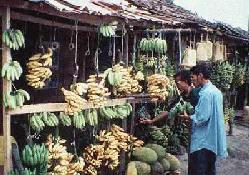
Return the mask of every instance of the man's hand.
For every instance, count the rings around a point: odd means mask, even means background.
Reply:
[[[147,124],[151,125],[153,122],[153,120],[147,119],[140,119],[140,123],[143,124]]]
[[[186,121],[190,120],[190,117],[186,112],[185,110],[184,113],[180,115],[179,115],[182,119]]]

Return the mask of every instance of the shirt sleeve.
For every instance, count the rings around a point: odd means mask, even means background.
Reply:
[[[200,127],[206,124],[210,118],[211,114],[211,96],[207,94],[202,94],[204,95],[200,96],[198,104],[195,108],[195,113],[189,117],[191,118],[193,124],[198,127]]]

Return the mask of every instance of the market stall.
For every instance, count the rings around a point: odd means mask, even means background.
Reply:
[[[173,13],[167,14],[162,11],[163,8],[178,9],[170,3],[162,4],[162,9],[152,10],[150,6],[134,1],[121,1],[110,3],[103,1],[83,4],[55,1],[38,2],[15,0],[11,3],[7,1],[0,2],[2,22],[2,96],[3,102],[2,107],[3,119],[4,174],[15,168],[11,174],[18,172],[32,174],[41,173],[61,173],[72,174],[76,173],[93,174],[121,174],[138,172],[143,174],[156,173],[179,173],[180,162],[173,154],[177,155],[181,150],[182,146],[187,147],[187,129],[180,120],[177,125],[172,125],[175,121],[166,121],[167,125],[152,127],[140,126],[138,121],[142,118],[150,118],[155,116],[166,109],[172,100],[178,96],[178,92],[174,83],[173,76],[176,71],[180,67],[188,68],[203,62],[217,66],[217,71],[230,68],[226,73],[214,72],[214,78],[224,91],[230,90],[231,83],[238,85],[244,84],[244,78],[235,78],[238,82],[233,82],[235,68],[244,74],[246,68],[242,65],[223,61],[229,58],[227,50],[234,52],[225,46],[231,44],[231,38],[217,35],[220,30],[206,21],[201,20],[189,12],[179,9],[180,17]],[[20,148],[19,152],[23,170],[12,164],[12,153],[11,135],[15,136]],[[170,112],[173,120],[180,113],[184,111],[191,113],[193,107],[181,100]],[[236,44],[240,38],[232,41]],[[245,45],[249,41],[244,39]],[[233,112],[227,111],[229,116]]]

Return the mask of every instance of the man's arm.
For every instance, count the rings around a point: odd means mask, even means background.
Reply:
[[[168,114],[168,113],[169,112],[166,111],[162,112],[157,116],[152,119],[149,119],[141,120],[140,123],[145,124],[152,124],[159,121],[167,118]]]

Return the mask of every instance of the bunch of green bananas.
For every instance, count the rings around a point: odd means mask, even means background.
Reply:
[[[110,37],[115,36],[115,34],[116,26],[110,25],[101,25],[100,28],[100,33],[105,37]]]
[[[185,101],[181,99],[174,107],[170,109],[168,116],[169,119],[171,119],[177,115],[178,114],[180,114],[184,112],[184,111],[188,114],[192,114],[194,112],[194,108],[193,107],[190,103]]]
[[[132,106],[128,103],[125,103],[127,104],[114,106],[104,107],[99,109],[100,116],[104,118],[105,119],[109,120],[111,119],[118,118],[123,119],[130,115],[130,114],[132,110]]]
[[[2,35],[2,39],[3,43],[5,43],[9,48],[13,48],[14,50],[18,50],[23,47],[25,47],[25,39],[22,32],[19,30],[11,29],[7,29],[9,30],[5,30]]]
[[[226,124],[230,121],[234,121],[233,120],[235,116],[235,110],[232,108],[225,108],[224,113],[224,120]]]
[[[6,80],[12,81],[19,80],[20,77],[23,72],[22,67],[21,67],[19,62],[17,61],[11,61],[6,63],[5,63],[2,68],[1,75],[2,77],[8,79]]]
[[[30,124],[31,128],[37,132],[39,132],[44,129],[44,128],[47,124],[47,126],[55,127],[53,126],[58,126],[59,122],[58,118],[57,117],[54,113],[46,112],[43,112],[39,113],[35,113],[31,116],[30,120]]]
[[[30,145],[26,145],[23,150],[22,153],[22,162],[26,165],[30,167],[36,167],[38,165],[42,165],[47,164],[48,160],[48,157],[49,153],[47,149],[46,149],[44,144],[40,145],[35,144],[31,146]]]
[[[152,38],[146,39],[148,38],[142,38],[141,42],[140,40],[140,44],[139,46],[142,52],[143,51],[147,52],[150,51],[155,51],[156,53],[165,54],[167,50],[167,44],[166,40],[159,38]]]
[[[24,104],[25,100],[30,100],[30,96],[27,91],[26,91],[22,89],[19,89],[13,92],[7,92],[4,96],[4,100],[3,98],[4,104],[4,105],[6,108],[15,109],[17,107],[22,107]]]
[[[12,170],[7,174],[10,175],[37,175],[36,171],[34,171],[36,170],[32,171],[29,169],[25,168],[24,170],[20,170],[14,169],[16,170]]]
[[[86,123],[86,120],[84,115],[82,111],[78,112],[75,112],[72,119],[73,126],[77,128],[78,129],[83,129],[81,128],[85,127]]]
[[[150,133],[150,138],[151,138],[153,142],[155,142],[160,145],[164,147],[167,147],[168,145],[168,139],[166,135],[162,132],[160,128],[158,128],[154,127],[152,131]]]
[[[211,80],[214,85],[218,88],[223,91],[225,91],[230,89],[232,83],[235,70],[235,66],[226,61],[219,63],[213,67],[213,70],[211,76]]]
[[[93,108],[91,109],[89,109],[85,110],[85,115],[86,123],[91,126],[95,126],[98,125],[98,114],[97,109]]]
[[[246,79],[245,81],[246,77],[246,66],[241,64],[240,62],[239,64],[235,65],[235,70],[233,80],[233,86],[235,87],[239,87],[241,86],[245,83]]]
[[[123,70],[123,66],[120,65],[120,64],[116,64],[118,65],[115,65],[111,68],[107,69],[105,72],[106,75],[107,73],[107,79],[109,84],[113,86],[118,86],[121,82],[123,74],[122,71]]]
[[[71,120],[70,116],[64,113],[65,112],[60,112],[59,115],[59,119],[63,126],[71,126]]]

